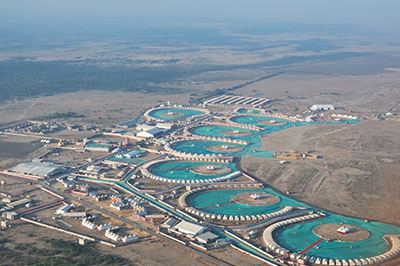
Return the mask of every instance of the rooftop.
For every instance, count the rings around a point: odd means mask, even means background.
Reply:
[[[200,239],[204,241],[205,242],[207,242],[209,240],[213,240],[218,238],[219,236],[211,232],[207,232],[202,234],[201,234],[196,237],[198,239]]]
[[[98,143],[88,143],[84,146],[86,147],[101,148],[108,148],[112,145],[110,144],[105,144],[107,143],[102,144]]]
[[[47,164],[36,162],[28,162],[26,163],[22,163],[8,170],[10,171],[18,173],[31,175],[38,176],[48,176],[61,169],[63,169],[61,167],[54,165]]]
[[[189,234],[192,235],[196,235],[203,232],[206,228],[206,227],[192,223],[184,221],[179,222],[174,228],[183,233]]]

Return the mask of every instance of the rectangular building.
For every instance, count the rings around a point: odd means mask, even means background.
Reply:
[[[65,170],[63,168],[59,166],[53,165],[37,162],[28,162],[26,163],[22,163],[8,170],[10,172],[26,175],[34,176],[40,178],[50,177],[58,174]]]
[[[90,151],[107,152],[111,152],[111,151],[114,147],[115,146],[108,144],[92,143],[88,143],[85,145],[85,149]]]
[[[206,232],[201,234],[197,236],[196,235],[196,239],[199,243],[203,244],[207,244],[216,240],[217,238],[218,240],[218,235],[214,234],[211,232]]]
[[[182,221],[173,227],[173,228],[178,231],[189,236],[194,237],[205,232],[209,228],[200,225],[184,221]]]
[[[336,108],[331,104],[315,104],[309,108],[311,109],[309,110],[318,111],[324,111],[333,110]]]
[[[9,203],[5,204],[10,208],[17,208],[31,202],[31,200],[29,199],[22,199],[20,200],[19,200]]]
[[[155,127],[146,131],[144,131],[137,133],[137,135],[138,137],[151,138],[157,137],[161,135],[162,133],[163,132],[159,129]]]

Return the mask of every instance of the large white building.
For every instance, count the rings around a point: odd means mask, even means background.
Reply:
[[[216,240],[219,236],[210,232],[205,232],[207,233],[203,233],[197,236],[196,235],[196,239],[199,243],[203,244],[207,244]]]
[[[153,138],[160,135],[162,132],[161,130],[155,127],[153,128],[152,128],[146,131],[142,131],[137,133],[137,136],[140,137],[149,138]]]
[[[322,111],[333,110],[336,108],[333,105],[329,104],[315,104],[309,108],[311,109],[309,110],[318,111]]]
[[[205,232],[208,228],[203,226],[188,222],[184,221],[182,221],[180,222],[174,226],[174,229],[184,234],[194,237]]]
[[[8,170],[10,172],[27,175],[34,176],[38,178],[42,178],[49,177],[56,175],[65,170],[63,168],[59,166],[42,163],[36,162],[27,162],[25,163],[21,163],[14,167]]]

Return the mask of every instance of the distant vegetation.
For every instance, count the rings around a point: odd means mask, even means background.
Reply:
[[[47,239],[45,241],[46,247],[41,247],[39,248],[32,244],[19,244],[14,247],[16,248],[7,248],[5,245],[6,241],[0,241],[0,265],[7,265],[52,266],[67,266],[74,265],[78,266],[95,265],[134,265],[128,260],[119,256],[101,254],[101,253],[92,247],[88,246],[81,246],[76,243],[55,239]]]
[[[196,97],[208,97],[222,93],[227,93],[266,78],[268,74],[286,71],[285,67],[300,63],[320,61],[332,61],[365,55],[369,53],[342,52],[339,48],[351,46],[353,41],[358,45],[360,41],[354,34],[371,37],[368,33],[347,25],[338,25],[305,23],[256,23],[252,21],[220,21],[208,22],[194,20],[184,26],[161,26],[138,19],[138,23],[110,23],[107,28],[94,25],[84,25],[80,23],[64,25],[54,25],[50,23],[9,28],[7,25],[0,25],[1,44],[0,53],[9,56],[16,55],[13,59],[0,61],[0,103],[5,101],[87,90],[119,91],[134,91],[159,94],[178,94],[185,91],[166,84],[180,83],[202,74],[214,72],[216,81],[232,80],[232,75],[225,76],[220,73],[234,70],[258,70],[246,72],[252,74],[245,77],[236,77],[239,71],[234,73],[234,78],[246,81],[232,88],[220,88],[216,92],[206,96],[200,91],[195,91]],[[274,53],[273,48],[286,48],[295,52],[312,51],[317,54],[306,56],[289,56],[268,61],[238,65],[215,65],[200,53],[207,47],[204,51],[215,50],[217,54],[225,49],[234,53],[256,55],[261,59]],[[70,51],[65,58],[71,58],[75,60],[40,61],[41,56],[35,57],[35,52],[39,51],[48,60],[52,59],[59,49],[63,51]],[[300,34],[301,39],[283,38],[264,41],[266,36],[273,34],[287,34]],[[100,43],[102,48],[105,43],[111,46],[113,51],[103,50],[89,52],[93,59],[87,59],[87,47],[97,47]],[[310,33],[321,37],[303,38],[304,33]],[[188,62],[186,55],[193,52],[193,57]],[[326,34],[339,37],[338,39],[326,38]],[[136,58],[131,54],[148,55],[148,58],[140,56]],[[21,54],[32,56],[22,58]],[[182,58],[182,53],[188,53]],[[287,53],[293,55],[297,53]]]
[[[166,88],[162,88],[148,85],[149,82],[156,83],[160,83],[174,79],[179,71],[174,72],[173,69],[167,68],[138,67],[124,66],[104,66],[96,65],[90,61],[57,61],[37,62],[16,59],[0,62],[0,89],[1,87],[0,101],[4,101],[18,99],[41,96],[53,95],[59,93],[73,92],[83,90],[103,90],[142,91],[152,93],[179,93],[179,90]]]
[[[52,61],[31,61],[24,58],[16,58],[12,60],[0,61],[0,102],[11,100],[42,96],[53,95],[60,93],[73,92],[83,90],[105,90],[138,91],[147,93],[168,94],[179,94],[184,90],[154,85],[183,80],[202,73],[216,71],[227,71],[241,69],[261,69],[267,67],[271,71],[274,67],[281,68],[292,64],[313,61],[333,61],[353,57],[365,55],[365,53],[340,52],[336,53],[306,56],[291,56],[274,60],[244,65],[218,65],[196,64],[188,66],[179,65],[174,62],[161,66],[137,66],[134,61],[124,59],[119,64],[117,59],[110,62],[102,60]],[[221,89],[225,91],[231,91],[270,77],[269,75],[253,80],[231,88]]]
[[[342,94],[335,92],[333,92],[325,93],[327,92],[321,92],[320,95],[333,95],[338,96]]]

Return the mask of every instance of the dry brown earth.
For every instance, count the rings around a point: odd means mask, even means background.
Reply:
[[[370,234],[370,232],[364,228],[348,224],[344,224],[344,225],[336,223],[330,224],[323,224],[318,226],[313,229],[314,233],[318,236],[326,239],[333,240],[348,242],[358,241],[363,240],[369,238]],[[341,226],[345,226],[345,227],[350,229],[350,232],[343,234],[337,232],[337,229],[341,227]]]
[[[242,167],[272,186],[282,191],[290,191],[291,195],[295,198],[331,211],[359,217],[399,224],[400,216],[400,193],[400,179],[400,135],[394,132],[400,132],[400,122],[394,121],[367,121],[354,125],[314,125],[297,127],[274,133],[263,137],[263,149],[275,151],[284,150],[295,150],[304,152],[312,150],[324,157],[318,160],[303,160],[291,161],[286,165],[281,165],[278,160],[245,157],[242,161]]]
[[[173,95],[148,94],[137,92],[127,92],[115,91],[111,92],[103,91],[81,91],[83,92],[69,93],[11,102],[0,105],[0,125],[13,121],[15,121],[49,115],[56,113],[73,112],[84,115],[86,117],[69,119],[70,121],[94,123],[106,125],[111,125],[135,118],[147,108],[153,107],[155,105],[168,102],[180,104],[187,104],[189,98],[188,94],[181,94],[177,97]]]
[[[384,73],[365,75],[337,75],[330,73],[329,74],[301,73],[303,68],[299,67],[295,73],[283,75],[261,81],[235,91],[237,94],[248,95],[262,94],[268,98],[283,100],[274,102],[271,108],[275,108],[285,112],[290,112],[294,114],[305,111],[307,106],[314,104],[325,103],[330,103],[336,106],[343,107],[347,110],[366,113],[375,112],[385,113],[394,108],[400,111],[400,71],[393,71]],[[315,67],[326,67],[331,65],[337,67],[343,67],[344,62],[339,62],[315,64]]]

